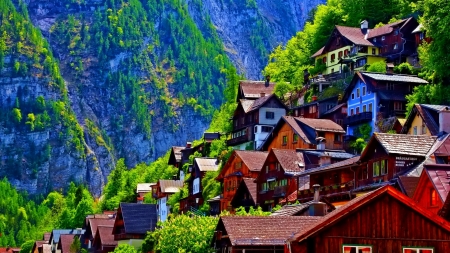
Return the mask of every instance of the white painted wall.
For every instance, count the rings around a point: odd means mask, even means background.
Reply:
[[[259,124],[266,125],[276,125],[280,119],[281,117],[286,115],[286,110],[282,108],[266,108],[264,107],[259,110]],[[267,119],[266,116],[266,112],[274,112],[274,119]]]
[[[165,221],[167,218],[168,214],[167,201],[167,197],[163,197],[163,198],[158,199],[158,215],[159,221]]]

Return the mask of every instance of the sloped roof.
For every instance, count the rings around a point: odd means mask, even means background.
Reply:
[[[403,176],[399,176],[399,184],[401,188],[408,197],[412,198],[417,187],[420,177]]]
[[[197,165],[200,171],[217,171],[219,166],[217,163],[217,159],[215,158],[195,158],[194,161]]]
[[[325,47],[325,46],[321,48],[317,51],[317,52],[312,55],[311,58],[313,58],[323,54]]]
[[[404,125],[401,132],[406,134],[410,126],[414,120],[417,114],[420,116],[430,132],[431,135],[437,135],[439,132],[439,127],[438,122],[436,122],[430,113],[433,113],[428,110],[434,111],[432,112],[436,113],[440,109],[444,109],[445,107],[446,106],[438,105],[431,105],[419,104],[415,104]]]
[[[97,231],[97,227],[100,226],[113,226],[115,221],[115,219],[89,219],[89,223],[91,230],[93,239],[94,237],[95,239],[95,234]]]
[[[330,171],[347,167],[354,165],[359,161],[360,157],[361,156],[355,156],[355,157],[338,162],[331,164],[314,168],[305,171],[300,175],[307,175],[325,172],[326,171]]]
[[[293,130],[297,133],[302,140],[309,144],[311,144],[311,140],[310,139],[299,125],[295,117],[289,116],[283,116],[282,118],[286,123],[290,125]]]
[[[249,193],[252,198],[255,204],[257,200],[257,185],[254,178],[243,178],[243,182],[247,188]]]
[[[411,32],[412,34],[424,31],[424,28],[422,24],[420,24]]]
[[[45,244],[47,244],[50,242],[43,240],[39,240],[35,241],[35,242],[32,249],[30,253],[34,253],[36,249],[43,248],[44,243]]]
[[[62,234],[60,238],[60,240],[59,244],[62,245],[57,247],[61,249],[61,253],[70,253],[70,247],[73,242],[75,235],[73,234]]]
[[[349,40],[356,45],[367,46],[373,46],[375,45],[371,42],[365,39],[365,35],[362,32],[360,28],[353,27],[349,27],[336,25],[336,28],[342,36],[346,37]]]
[[[381,81],[400,82],[404,82],[422,84],[428,84],[428,81],[427,81],[416,76],[407,75],[395,74],[385,74],[379,73],[361,72],[362,75],[365,76],[369,77],[375,80]]]
[[[296,118],[298,121],[312,128],[317,131],[337,132],[338,133],[345,133],[344,129],[339,125],[331,120],[327,119],[322,119],[302,118]]]
[[[394,134],[378,133],[374,133],[369,143],[370,144],[373,140],[377,140],[383,147],[387,153],[392,154],[408,155],[419,156],[426,156],[436,140],[436,136],[414,135]],[[364,157],[368,151],[367,147],[362,153],[361,157]]]
[[[176,162],[180,162],[182,158],[182,154],[181,150],[185,149],[185,147],[175,146],[172,147],[172,152],[173,152],[175,156]]]
[[[252,105],[255,101],[256,100],[240,99],[240,103],[243,108],[243,109],[245,113],[249,112],[249,111],[252,106]]]
[[[80,235],[85,233],[85,231],[83,228],[82,230],[78,229],[54,229],[53,231],[52,229],[51,235],[49,240],[53,240],[53,241],[56,245],[59,241],[61,235],[68,234],[78,234]]]
[[[415,212],[446,230],[450,232],[450,224],[441,218],[431,213],[417,204],[410,198],[401,193],[392,186],[387,185],[367,194],[358,197],[350,201],[344,205],[338,208],[334,211],[324,216],[314,224],[308,228],[304,229],[287,240],[292,241],[301,241],[312,235],[317,233],[331,226],[346,216],[352,215],[354,211],[364,206],[383,194],[387,194],[410,208]]]
[[[400,20],[389,24],[387,24],[382,26],[374,29],[370,29],[369,32],[368,37],[369,39],[372,38],[391,33],[394,29],[393,27],[396,26],[400,25],[406,21],[409,21],[411,18],[407,19]]]
[[[447,198],[448,194],[450,190],[450,165],[446,164],[427,164],[429,165],[424,165],[424,168],[430,180],[434,186],[440,197],[443,203]]]
[[[269,152],[257,151],[236,150],[235,149],[235,153],[239,156],[249,169],[251,171],[260,171],[267,157],[268,153]]]
[[[340,104],[339,104],[335,106],[323,114],[324,115],[330,114],[336,111],[342,107],[342,106],[346,105],[346,103],[342,103]]]
[[[179,192],[180,188],[182,188],[184,183],[183,182],[182,180],[159,180],[159,183],[161,190],[162,193],[174,193]]]
[[[248,112],[256,110],[260,108],[268,101],[274,97],[276,98],[277,97],[273,94],[272,94],[261,97],[255,100],[249,109]]]
[[[145,234],[149,231],[153,231],[155,229],[157,221],[157,215],[156,204],[149,204],[127,203],[120,203],[120,207],[122,212],[123,222],[124,220],[125,233],[130,234]]]
[[[137,189],[136,191],[137,193],[142,192],[149,192],[153,189],[151,187],[152,185],[156,185],[156,183],[140,183],[138,184],[137,185]]]
[[[116,246],[118,243],[119,242],[114,240],[113,230],[113,226],[98,226],[98,234],[100,241],[103,246]]]
[[[260,97],[262,93],[266,93],[264,94],[269,95],[273,93],[273,90],[275,86],[275,83],[271,82],[270,82],[268,87],[265,86],[265,81],[257,81],[245,80],[241,80],[239,83],[240,88],[245,98],[251,98],[255,99]]]
[[[355,157],[355,155],[350,153],[345,152],[344,150],[340,151],[321,150],[304,150],[306,151],[302,151],[306,154],[310,154],[319,157],[325,155],[332,157],[330,158],[343,159],[349,159]]]
[[[296,150],[282,149],[277,149],[273,148],[272,151],[276,157],[278,161],[285,172],[286,173],[299,173],[305,170],[305,164],[303,154],[300,152],[296,152]]]
[[[272,213],[270,216],[294,216],[303,211],[309,208],[309,202],[307,203],[302,204],[286,205],[282,206],[282,208]],[[297,194],[297,192],[294,193]]]
[[[310,227],[318,221],[320,217],[312,216],[221,216],[219,223],[222,222],[230,241],[233,246],[256,245],[284,245],[286,239],[294,233],[298,232]]]

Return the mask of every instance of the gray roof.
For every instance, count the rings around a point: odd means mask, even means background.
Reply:
[[[82,230],[76,229],[54,229],[51,234],[51,237],[50,241],[53,240],[53,242],[57,244],[59,241],[61,235],[66,234],[68,235],[73,234],[79,234],[81,235],[85,233],[85,231],[83,228]]]
[[[200,171],[217,171],[219,166],[216,158],[195,158],[195,162],[197,165]]]
[[[307,170],[300,174],[301,175],[307,175],[324,172],[327,171],[335,170],[352,166],[358,162],[360,157],[361,156],[356,156],[339,162],[322,166],[314,168]]]
[[[398,154],[407,155],[422,156],[426,156],[436,140],[436,136],[414,135],[392,134],[374,133],[373,137],[374,136],[389,154]]]
[[[328,151],[314,151],[310,150],[312,151],[304,151],[304,153],[309,154],[311,154],[317,156],[321,156],[325,154],[326,152],[331,158],[346,159],[347,159],[355,157],[355,155],[353,154],[348,153],[344,152]]]
[[[151,186],[154,185],[156,185],[156,183],[139,183],[138,185],[137,183],[137,188],[136,192],[138,193],[143,192],[150,192],[152,190]]]
[[[124,220],[125,233],[130,234],[145,234],[149,231],[153,231],[155,229],[157,221],[157,215],[156,204],[148,204],[126,203],[120,203],[120,207],[122,212],[123,222]]]
[[[438,105],[424,104],[420,104],[420,106],[425,107],[425,108],[433,110],[438,112],[444,110],[444,109],[450,107],[446,105]]]
[[[427,81],[416,76],[404,75],[385,74],[379,73],[373,73],[361,72],[362,75],[369,77],[375,80],[383,81],[402,82],[414,83],[423,84],[428,84],[428,82]]]

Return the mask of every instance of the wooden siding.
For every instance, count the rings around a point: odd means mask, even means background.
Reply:
[[[416,202],[422,207],[434,213],[435,214],[439,213],[438,212],[442,207],[444,203],[443,202],[437,191],[435,192],[436,200],[436,205],[432,206],[431,203],[431,191],[435,189],[428,175],[424,169],[421,175],[415,192],[413,197],[412,197],[415,202]]]
[[[329,228],[300,243],[292,242],[292,253],[317,252],[317,253],[330,252],[342,252],[342,247],[344,244],[363,245],[368,245],[372,246],[372,253],[383,253],[390,252],[397,253],[402,253],[402,247],[406,246],[419,247],[433,247],[435,253],[450,252],[450,233],[421,215],[414,210],[395,199],[386,195],[382,195],[372,202],[337,222]]]

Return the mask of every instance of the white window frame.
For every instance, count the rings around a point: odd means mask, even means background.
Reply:
[[[435,252],[433,247],[403,247],[402,252],[403,253],[407,252],[405,251],[408,250],[431,250],[431,253],[434,253]],[[420,253],[420,251],[416,252],[419,253]]]

